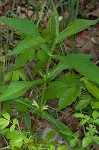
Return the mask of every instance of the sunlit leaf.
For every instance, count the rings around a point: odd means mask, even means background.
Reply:
[[[92,138],[90,137],[84,137],[82,141],[82,144],[83,148],[88,147],[92,140]]]
[[[51,129],[47,134],[46,137],[46,141],[48,141],[54,138],[56,133],[55,134],[55,130]]]
[[[86,87],[90,93],[98,99],[99,99],[99,88],[94,85],[90,82],[89,82],[85,79],[82,80],[85,82]]]

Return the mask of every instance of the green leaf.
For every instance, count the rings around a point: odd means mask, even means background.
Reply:
[[[94,120],[98,118],[99,116],[99,112],[97,111],[93,111],[92,115],[94,119]]]
[[[64,92],[68,87],[68,86],[70,86],[65,83],[61,81],[53,81],[55,82],[51,82],[49,85],[49,87],[45,94],[45,99],[47,100],[52,99],[56,97],[58,97],[58,98],[62,96]]]
[[[48,99],[52,99],[56,97],[59,98],[63,97],[64,93],[65,95],[66,89],[67,91],[69,87],[69,89],[76,86],[77,81],[77,77],[74,73],[70,74],[71,73],[67,74],[63,76],[57,80],[53,82],[50,82],[48,89],[45,94],[45,99],[50,100]]]
[[[18,18],[4,18],[0,17],[0,21],[1,21],[7,25],[13,27],[11,28],[17,29],[22,33],[26,35],[38,35],[39,34],[38,29],[33,23],[32,21],[26,19]]]
[[[71,87],[76,85],[77,81],[77,75],[74,73],[68,73],[68,74],[61,76],[58,80],[62,81],[68,85],[71,85]]]
[[[49,74],[48,78],[50,79],[48,80],[53,80],[57,75],[58,74],[63,70],[70,68],[70,65],[69,65],[65,63],[64,64],[60,62],[59,63],[54,69],[53,67],[53,69]]]
[[[65,145],[61,145],[63,146],[59,146],[58,149],[59,150],[69,150],[69,147]]]
[[[58,81],[50,82],[48,89],[45,93],[45,95],[44,99],[46,100],[55,99],[53,98],[58,98],[59,100],[59,108],[58,106],[59,110],[60,110],[71,104],[76,100],[77,96],[81,95],[80,94],[80,88],[77,87],[78,82],[77,77],[74,73],[70,74],[67,74],[58,79]]]
[[[65,90],[65,92],[59,100],[58,110],[59,109],[60,110],[72,104],[77,98],[80,94],[80,89],[75,87],[71,87],[73,88],[67,88],[69,89]]]
[[[10,143],[13,149],[13,147],[21,148],[21,147],[23,144],[23,137],[19,136],[18,137],[14,137],[14,139],[10,140]]]
[[[93,109],[99,109],[99,102],[94,102],[96,103],[91,104]]]
[[[46,146],[51,148],[47,149],[49,150],[55,150],[56,145],[57,147],[58,142],[56,141],[51,141],[47,143]]]
[[[26,98],[25,99],[23,98],[16,98],[18,99],[13,99],[15,100],[10,102],[14,104],[17,103],[21,104],[19,105],[24,105],[24,107],[31,109],[33,113],[36,111],[35,107],[33,107],[32,102],[30,99]]]
[[[14,125],[18,125],[19,124],[18,119],[13,119],[13,123]]]
[[[20,131],[18,130],[13,130],[11,133],[10,130],[7,130],[5,133],[5,137],[8,139],[13,139],[13,137],[17,137],[20,136]]]
[[[54,126],[60,134],[62,137],[66,142],[66,143],[70,145],[70,140],[73,138],[71,136],[65,135],[62,133],[61,134],[60,130],[64,131],[63,130],[67,131],[71,131],[70,128],[58,120],[54,119],[52,115],[48,114],[47,112],[43,112],[42,117],[54,125]]]
[[[51,17],[48,22],[48,29],[43,31],[43,35],[44,34],[46,35],[44,36],[45,38],[47,33],[47,38],[51,40],[54,40],[56,36],[57,32],[56,26],[56,22],[54,21],[56,21],[54,16],[51,16]]]
[[[37,142],[39,144],[44,144],[45,146],[46,142],[44,139],[38,139]]]
[[[20,68],[25,66],[28,61],[32,61],[34,57],[35,53],[35,49],[31,49],[31,51],[29,48],[29,51],[27,51],[17,56],[17,57],[15,61],[14,68],[16,70]]]
[[[4,62],[5,60],[5,56],[0,56],[0,62]]]
[[[7,128],[4,129],[1,129],[0,131],[0,135],[6,136],[5,135],[5,133],[10,130]]]
[[[55,36],[55,37],[58,36],[59,32],[59,21],[58,12],[52,0],[52,3],[54,14],[55,26],[54,24],[55,28],[55,32],[54,30]],[[53,27],[52,26],[52,28],[53,28]]]
[[[99,118],[98,118],[92,122],[96,123],[95,124],[99,125]]]
[[[68,63],[69,64],[65,63],[59,62],[57,66],[54,68],[53,69],[49,74],[49,77],[47,77],[51,80],[53,80],[57,75],[58,74],[63,70],[71,68],[71,65]],[[91,57],[91,55],[87,55],[86,54],[86,59],[90,59]],[[83,58],[81,59],[85,58],[85,56],[82,55],[82,57],[80,55],[80,59]],[[74,54],[73,55],[71,54],[73,59],[75,59]],[[79,55],[78,58],[77,55],[75,56],[79,59]],[[64,61],[65,59],[67,57],[64,57]],[[56,57],[54,54],[53,58],[55,56]],[[57,56],[57,58],[58,58],[58,57]],[[68,57],[68,59],[69,59],[69,58]]]
[[[43,54],[41,54],[43,58],[40,59],[40,62],[39,60],[35,68],[32,73],[32,77],[34,78],[39,72],[43,65],[47,62],[48,58],[48,56],[50,56],[51,55],[49,46],[46,44],[44,43],[40,45],[40,46],[42,53]]]
[[[47,134],[45,139],[46,139],[47,142],[54,138],[56,133],[55,134],[55,130],[51,129]]]
[[[13,71],[12,77],[12,81],[18,81],[19,79],[19,70],[15,70],[17,71]]]
[[[31,118],[30,114],[27,114],[23,116],[23,122],[25,126],[25,128],[27,132],[31,132]]]
[[[79,136],[79,132],[78,131],[74,133],[73,136],[73,137],[78,138]]]
[[[26,81],[26,77],[27,78],[25,74],[26,73],[23,73],[20,69],[19,71],[19,77],[24,81]]]
[[[22,113],[27,113],[28,112],[28,108],[22,104],[21,104],[17,102],[17,103],[14,104],[14,105],[16,109],[17,110]]]
[[[54,16],[53,14],[48,21],[48,27],[45,31],[44,29],[42,33],[43,35],[43,36],[51,40],[52,40],[52,43],[54,39],[58,36],[59,32],[59,24],[58,13],[56,7],[55,8],[53,1],[52,3],[53,8],[54,12]]]
[[[40,115],[45,119],[54,125],[54,126],[63,138],[66,142],[67,143],[69,144],[71,138],[72,140],[72,137],[68,136],[65,135],[58,131],[63,130],[67,131],[65,130],[70,131],[71,131],[70,128],[58,120],[55,119],[55,117],[54,119],[52,115],[48,114],[48,113],[43,111],[42,115],[41,113]],[[14,99],[15,101],[20,102],[20,103],[25,105],[26,106],[30,109],[31,109],[31,110],[34,114],[36,111],[35,107],[32,106],[31,101],[32,100],[28,101],[30,100],[26,101],[25,100],[24,98],[23,100],[18,98],[19,99]]]
[[[75,108],[77,110],[81,110],[87,107],[91,99],[92,98],[88,95],[85,95],[77,104]]]
[[[6,81],[10,80],[12,76],[12,72],[7,72],[7,73],[4,78],[4,81]]]
[[[47,148],[48,146],[47,150],[55,150],[55,148],[57,144],[57,142],[55,141],[53,141],[46,144]]]
[[[64,30],[56,37],[55,42],[56,44],[61,42],[67,38],[83,30],[89,26],[92,25],[96,24],[98,22],[98,18],[97,20],[87,20],[81,19],[77,19],[75,20],[67,26],[68,27]]]
[[[29,36],[27,37],[20,42],[16,47],[17,48],[13,48],[15,49],[9,53],[8,56],[13,55],[20,54],[24,52],[24,51],[32,48],[36,48],[36,46],[38,46],[43,43],[47,42],[49,41],[39,36]]]
[[[47,55],[51,56],[50,47],[47,45],[49,44],[43,43],[40,45],[41,50]],[[49,41],[50,40],[46,41],[49,42]],[[45,39],[46,39],[46,38],[45,37]]]
[[[95,135],[93,138],[94,141],[98,144],[99,144],[99,136]]]
[[[91,58],[90,55],[86,54],[72,54],[65,56],[53,55],[53,58],[60,60],[61,63],[62,61],[64,65],[64,62],[67,66],[67,64],[71,67],[69,68],[74,68],[76,70],[81,74],[88,78],[90,80],[94,82],[99,84],[99,68],[94,64],[95,63],[89,60]]]
[[[73,136],[73,132],[69,130],[70,131],[65,130],[67,131],[63,130],[64,131],[60,130],[60,132],[66,135],[68,135]]]
[[[15,125],[12,125],[10,128],[10,132],[14,131],[15,129]]]
[[[26,75],[20,70],[15,70],[17,71],[13,71],[12,77],[12,81],[19,81],[20,77],[23,81],[26,81]]]
[[[92,138],[90,137],[84,137],[82,141],[82,146],[83,148],[88,147],[91,142],[92,142]]]
[[[12,111],[13,111],[11,107],[10,103],[6,102],[3,104],[3,108],[5,108],[5,111],[11,116],[12,115]]]
[[[10,121],[10,116],[6,111],[2,111],[2,116],[6,119]]]
[[[0,129],[4,129],[5,128],[9,125],[10,121],[6,119],[2,118],[0,118]]]
[[[86,119],[82,119],[79,124],[81,126],[85,124],[86,124],[87,120]]]
[[[92,55],[86,54],[68,54],[67,56],[53,55],[52,57],[61,61],[62,62],[67,63],[71,61],[72,58],[73,61],[78,60],[88,60],[92,58]]]
[[[78,140],[79,139],[75,138],[70,141],[70,146],[73,147],[77,144]]]
[[[54,15],[52,16],[51,17],[48,22],[48,29],[47,29],[51,40],[55,39],[58,35],[59,33],[59,22],[57,9],[56,11],[54,6]]]
[[[43,83],[43,80],[41,79],[37,80],[28,82],[30,81],[22,81],[12,82],[5,90],[0,96],[0,102],[13,99],[18,97],[24,94],[28,89],[37,84]]]
[[[46,60],[46,53],[45,55],[44,51],[40,50],[37,52],[37,57],[40,61],[41,62],[44,60]]]
[[[91,94],[98,99],[99,99],[99,88],[94,85],[86,80],[87,79],[83,79],[84,83],[85,83],[86,87]]]
[[[84,118],[86,117],[82,114],[80,113],[76,113],[75,112],[74,117],[79,118]]]

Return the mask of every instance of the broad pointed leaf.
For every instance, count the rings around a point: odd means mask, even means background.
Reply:
[[[23,122],[25,126],[26,130],[26,131],[31,132],[31,118],[30,114],[27,114],[23,116]]]
[[[53,67],[53,69],[49,74],[48,78],[50,79],[48,80],[53,80],[57,75],[58,74],[63,70],[70,68],[70,65],[65,63],[64,64],[60,62],[59,63],[54,69]]]
[[[36,46],[38,46],[43,43],[47,42],[49,41],[39,36],[29,36],[27,37],[19,43],[13,51],[8,54],[8,57],[10,55],[14,55],[22,53],[26,50],[28,50],[30,48],[31,49],[32,48],[36,48]]]
[[[29,81],[22,81],[12,82],[3,92],[0,96],[0,102],[13,99],[15,98],[19,98],[18,97],[23,95],[28,89],[37,84],[43,83],[43,80],[41,79],[39,80],[33,81],[27,82]]]
[[[54,30],[55,34],[55,37],[58,36],[59,32],[59,21],[58,12],[52,0],[52,4],[54,13],[55,27],[55,32]]]
[[[68,25],[68,27],[64,30],[56,37],[55,42],[56,44],[61,42],[66,39],[66,38],[71,36],[83,30],[91,25],[93,25],[97,23],[99,19],[95,20],[87,20],[81,19],[77,19],[73,21],[73,22]]]
[[[33,49],[30,50],[29,48],[29,51],[27,51],[17,56],[17,57],[15,61],[14,68],[16,70],[24,66],[25,66],[28,61],[32,61],[34,57],[35,53],[35,50]]]
[[[87,107],[90,101],[90,99],[84,99],[82,100],[81,100],[77,103],[76,108],[76,110],[81,110]]]
[[[65,108],[70,105],[76,100],[79,95],[80,97],[80,89],[75,87],[71,87],[73,88],[69,88],[65,91],[63,96],[59,99],[59,103],[58,108],[60,110],[64,108]]]
[[[53,55],[53,58],[60,60],[61,63],[62,61],[64,65],[64,62],[67,66],[67,64],[70,65],[70,68],[74,68],[76,70],[81,74],[88,78],[90,80],[99,84],[99,68],[94,64],[95,63],[89,60],[90,59],[90,55],[82,54],[71,54],[66,56]]]
[[[53,4],[54,10],[54,15],[52,16],[51,17],[48,22],[48,31],[51,39],[54,39],[58,36],[59,32],[59,24],[58,13]]]
[[[62,81],[67,84],[72,86],[72,87],[76,85],[77,81],[77,75],[74,73],[69,73],[67,74],[62,76],[57,80]]]
[[[92,140],[92,137],[88,136],[90,137],[84,137],[82,141],[82,146],[83,148],[88,147]]]
[[[50,83],[49,87],[45,94],[45,99],[47,100],[57,98],[55,97],[59,98],[63,95],[65,90],[70,86],[65,83],[61,81],[55,81],[51,83]]]
[[[55,137],[55,133],[56,134],[54,129],[51,129],[47,134],[45,139],[47,140],[45,141],[49,141]]]
[[[0,21],[1,21],[7,25],[13,27],[11,28],[17,29],[22,33],[26,35],[39,35],[38,29],[34,24],[32,21],[26,19],[18,18],[4,18],[0,17]]]
[[[90,82],[89,82],[86,80],[84,80],[86,87],[91,94],[98,99],[99,99],[99,88],[94,85]]]
[[[42,31],[43,36],[51,40],[52,41],[58,36],[59,32],[59,24],[58,13],[55,6],[54,5],[53,1],[52,4],[54,12],[54,15],[51,16],[48,22],[48,27],[45,31],[44,29],[43,32]]]
[[[9,125],[10,121],[4,118],[0,118],[0,129],[4,129],[5,128]]]
[[[54,117],[46,112],[43,112],[42,117],[54,125],[54,126],[60,134],[64,140],[65,140],[68,145],[70,145],[70,140],[73,138],[71,136],[65,135],[61,132],[59,131],[63,130],[66,131],[70,131],[71,132],[70,128],[58,120],[57,120],[54,118],[52,118]]]
[[[96,102],[91,104],[93,109],[99,109],[99,102]]]
[[[53,80],[57,76],[57,74],[59,74],[63,70],[71,68],[71,65],[68,63],[59,62],[58,65],[49,73],[49,80]],[[77,59],[81,59],[82,58],[83,59],[84,58],[84,59],[89,59],[92,57],[91,55],[87,55],[86,56],[82,54],[82,57],[81,54],[79,55],[78,54],[71,54],[71,55],[67,55],[67,56],[61,59],[64,59],[65,61],[66,57],[68,58],[69,61],[70,57],[72,57],[72,59],[76,59],[77,58]],[[58,59],[58,56],[56,57],[56,56],[52,56]],[[60,56],[59,57],[60,57]],[[60,59],[60,58],[59,58]]]

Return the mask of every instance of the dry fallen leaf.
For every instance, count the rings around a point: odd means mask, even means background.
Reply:
[[[99,17],[99,7],[97,7],[97,9],[87,14],[87,18],[88,17],[91,15],[95,17]]]

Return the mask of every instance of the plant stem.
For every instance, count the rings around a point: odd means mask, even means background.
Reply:
[[[42,93],[40,104],[40,108],[41,110],[43,103],[44,105],[44,96],[46,89],[48,81],[48,77],[49,69],[51,61],[52,56],[51,56],[50,56],[48,60],[46,71],[46,82],[45,80],[44,87]],[[55,48],[54,42],[53,45],[51,49],[51,55],[52,55],[54,50],[54,46]]]
[[[40,111],[44,103],[44,96],[46,89],[48,81],[47,78],[48,80],[48,74],[51,61],[51,58],[53,57],[51,56],[50,56],[48,60],[46,71],[46,80],[44,84],[43,91],[42,92],[41,99],[39,107],[39,109]],[[39,116],[39,112],[36,117],[36,119],[35,123],[33,127],[33,132],[34,132],[36,127],[38,123]],[[52,55],[54,50],[55,45],[53,43],[53,45],[51,49],[51,55]]]
[[[36,117],[36,118],[33,128],[33,132],[35,132],[36,126],[37,126],[39,117],[39,112]]]
[[[37,23],[37,27],[38,26],[41,20],[43,13],[44,8],[46,5],[46,0],[45,0],[42,5],[42,10],[41,8],[39,19]]]

